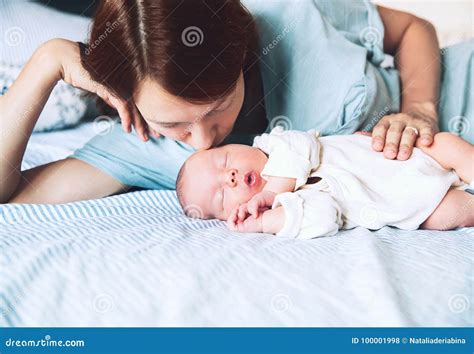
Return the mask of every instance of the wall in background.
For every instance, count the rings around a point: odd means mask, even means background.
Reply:
[[[377,4],[413,13],[432,22],[436,26],[441,46],[445,46],[459,42],[464,39],[474,37],[474,0],[372,0]],[[92,17],[99,0],[36,0],[36,1],[56,8],[60,10]],[[345,0],[348,1],[356,1],[354,0]]]
[[[388,7],[405,11],[410,12],[418,16],[426,19],[433,23],[436,27],[441,46],[451,45],[465,39],[474,37],[474,1],[470,0],[390,0],[374,0],[375,3]]]

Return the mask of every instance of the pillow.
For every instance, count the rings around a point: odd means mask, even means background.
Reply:
[[[83,91],[77,89],[61,81],[60,81],[53,90],[34,128],[33,132],[41,132],[61,129],[72,126],[77,124],[84,115],[87,109],[89,98],[84,97]],[[22,69],[22,65],[8,64],[0,62],[0,95],[4,95]]]
[[[85,17],[63,13],[37,3],[5,1],[0,3],[0,20],[3,32],[0,38],[0,96],[5,93],[19,74],[22,68],[37,47],[46,41],[53,38],[65,38],[70,40],[87,42],[88,30],[91,20]],[[85,97],[82,91],[60,81],[53,90],[34,128],[34,132],[54,130],[69,127],[77,124],[84,115],[89,105],[92,101],[89,97]]]

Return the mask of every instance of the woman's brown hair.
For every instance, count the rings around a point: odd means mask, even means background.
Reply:
[[[256,38],[256,29],[251,15],[238,0],[103,0],[97,9],[91,31],[89,43],[81,50],[81,62],[94,80],[104,85],[118,96],[126,99],[130,98],[141,80],[148,78],[156,81],[169,93],[194,103],[209,103],[225,95],[234,88],[241,71],[246,62],[253,60],[253,54]]]

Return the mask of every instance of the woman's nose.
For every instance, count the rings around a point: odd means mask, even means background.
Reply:
[[[200,123],[196,123],[190,133],[191,137],[189,144],[195,148],[195,149],[202,150],[211,148],[214,145],[216,137],[216,133],[215,129],[210,129],[204,125]]]
[[[233,188],[234,187],[237,185],[237,171],[234,169],[230,169],[226,171],[226,181],[225,181],[228,186]]]

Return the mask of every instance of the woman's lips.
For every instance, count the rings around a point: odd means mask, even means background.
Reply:
[[[251,172],[246,173],[244,177],[244,181],[248,187],[253,187],[259,184],[261,178],[259,174],[254,171],[249,171]]]

